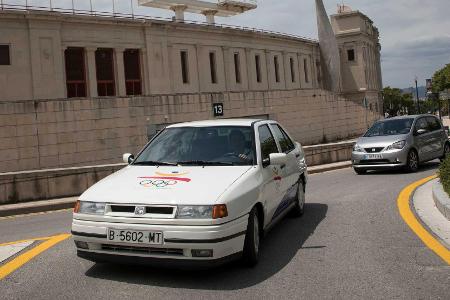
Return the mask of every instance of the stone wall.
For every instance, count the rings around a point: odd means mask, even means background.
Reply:
[[[263,116],[280,121],[295,139],[305,145],[323,143],[353,137],[362,133],[372,121],[379,118],[379,114],[365,109],[359,104],[347,100],[323,90],[305,90],[212,93],[202,94],[187,94],[115,98],[69,99],[0,102],[0,173],[28,170],[105,164],[120,162],[121,154],[127,152],[136,152],[147,143],[147,128],[154,127],[160,128],[166,124],[187,121],[213,118],[212,103],[224,103],[224,118],[239,117]]]

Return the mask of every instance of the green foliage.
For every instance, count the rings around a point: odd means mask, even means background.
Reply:
[[[440,180],[443,186],[445,191],[450,195],[450,156],[448,156],[441,164],[439,170],[439,174]]]
[[[432,79],[433,83],[433,92],[440,92],[446,89],[450,89],[450,64],[447,64],[445,67],[435,72]]]
[[[401,89],[395,88],[387,87],[383,89],[384,107],[385,111],[389,113],[389,115],[394,116],[401,114],[416,114],[416,104],[413,99],[411,94],[403,94]]]

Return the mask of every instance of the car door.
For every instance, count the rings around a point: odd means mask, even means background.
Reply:
[[[432,133],[429,130],[428,121],[427,123],[426,117],[422,117],[417,120],[414,128],[415,140],[415,144],[417,148],[419,156],[420,161],[426,161],[430,159],[432,153],[431,148],[431,137]],[[420,130],[425,130],[424,134],[417,132]]]
[[[261,198],[264,206],[266,218],[265,219],[265,225],[269,224],[274,217],[275,212],[282,199],[282,171],[280,166],[267,165],[263,164],[261,171],[262,181],[261,194]],[[261,124],[258,128],[260,155],[260,161],[263,162],[268,161],[270,153],[280,153],[274,137],[270,129],[268,124]]]
[[[287,154],[287,162],[286,166],[282,167],[282,191],[284,195],[281,202],[288,206],[294,200],[297,192],[298,181],[300,177],[300,166],[298,162],[298,158],[300,153],[300,149],[296,149],[295,145],[286,133],[279,124],[274,123],[270,125],[281,152]]]
[[[429,159],[433,159],[441,157],[443,153],[443,149],[444,145],[442,142],[443,130],[439,121],[436,117],[430,116],[427,119],[429,130],[431,134],[430,135],[430,151],[431,151]]]

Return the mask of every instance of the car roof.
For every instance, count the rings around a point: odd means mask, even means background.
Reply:
[[[214,120],[208,120],[188,122],[175,124],[167,126],[167,128],[191,127],[201,127],[222,126],[252,126],[253,123],[266,121],[267,122],[275,122],[275,121],[259,119],[218,119]]]
[[[420,117],[432,116],[436,117],[435,115],[429,114],[422,114],[418,115],[410,115],[396,116],[391,118],[385,119],[384,120],[393,120],[410,119],[416,119]],[[382,121],[384,121],[383,120],[379,120]]]

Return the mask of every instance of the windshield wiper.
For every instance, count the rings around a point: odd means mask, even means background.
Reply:
[[[219,165],[222,166],[233,166],[234,164],[235,163],[228,162],[224,162],[206,161],[198,160],[194,160],[192,161],[183,161],[176,163],[179,165],[199,165],[206,166],[204,165],[213,166]]]
[[[152,166],[177,166],[177,163],[164,162],[154,161],[143,161],[141,162],[134,162],[133,165],[137,165]]]

